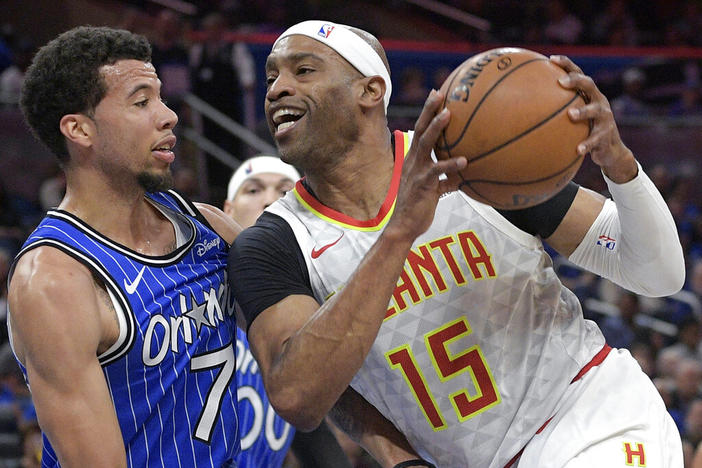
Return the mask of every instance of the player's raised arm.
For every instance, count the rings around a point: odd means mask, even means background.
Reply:
[[[116,317],[110,308],[108,295],[96,282],[88,269],[58,250],[50,247],[40,247],[23,255],[18,262],[11,280],[9,290],[9,309],[11,313],[11,330],[14,350],[26,369],[39,422],[56,452],[62,467],[115,467],[126,466],[125,450],[111,397],[97,356],[100,350],[106,350],[116,338],[107,330],[116,329]]]
[[[592,121],[592,130],[589,137],[578,146],[578,152],[589,155],[601,168],[614,202],[607,201],[596,193],[580,188],[563,220],[553,234],[545,240],[575,263],[603,276],[637,293],[652,296],[670,295],[678,291],[683,285],[685,273],[683,254],[674,220],[662,196],[634,158],[633,154],[622,142],[607,99],[599,90],[591,78],[583,74],[579,67],[566,57],[556,56],[551,59],[570,73],[561,82],[564,87],[581,90],[588,98],[588,104],[570,109],[569,114],[574,121]]]

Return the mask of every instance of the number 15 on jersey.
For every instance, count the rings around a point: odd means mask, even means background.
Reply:
[[[453,355],[448,349],[449,344],[472,333],[471,329],[465,317],[461,317],[426,334],[424,340],[436,372],[442,382],[455,378],[468,372],[477,392],[473,396],[465,389],[453,393],[449,396],[459,421],[464,421],[500,403],[500,395],[491,372],[485,361],[483,354],[479,346],[473,346]],[[401,345],[385,354],[391,368],[401,371],[415,398],[429,423],[436,430],[442,430],[447,426],[422,371],[419,367],[409,345]]]

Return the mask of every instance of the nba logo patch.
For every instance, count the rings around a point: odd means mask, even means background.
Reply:
[[[596,243],[596,245],[602,246],[608,249],[609,250],[614,250],[614,249],[616,245],[616,240],[608,236],[604,235],[600,235]]]
[[[323,24],[317,34],[325,39],[329,37],[329,36],[332,32],[334,28],[334,26],[329,24]]]
[[[251,162],[249,162],[247,167],[245,169],[245,174],[251,174],[253,170]]]

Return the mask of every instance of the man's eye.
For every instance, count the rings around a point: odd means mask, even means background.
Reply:
[[[148,99],[144,99],[144,100],[136,102],[135,105],[138,107],[146,107],[146,106],[148,103]]]

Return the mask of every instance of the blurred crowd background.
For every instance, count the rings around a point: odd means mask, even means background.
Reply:
[[[53,156],[32,138],[17,107],[23,74],[37,48],[61,32],[79,24],[119,26],[148,36],[154,48],[153,61],[163,83],[162,95],[179,115],[177,159],[173,166],[177,188],[194,199],[222,206],[231,172],[247,157],[275,151],[262,113],[265,82],[263,63],[276,35],[299,20],[320,18],[358,26],[375,34],[387,49],[394,91],[389,110],[390,128],[410,129],[430,88],[439,88],[452,69],[476,52],[504,45],[527,47],[546,54],[563,53],[574,59],[609,98],[623,138],[664,195],[675,218],[686,255],[687,279],[684,289],[674,296],[654,299],[637,296],[579,269],[553,252],[554,266],[564,282],[581,298],[585,316],[598,322],[611,346],[629,348],[659,390],[684,439],[687,466],[691,466],[692,454],[702,441],[702,190],[700,179],[702,137],[702,0],[452,0],[404,0],[337,2],[326,0],[202,0],[102,1],[94,0],[38,1],[0,0],[0,263],[0,317],[4,322],[8,268],[24,239],[48,209],[60,203],[65,183]],[[38,466],[37,451],[41,442],[29,394],[8,347],[6,326],[0,323],[0,467]],[[606,187],[597,168],[586,160],[575,181],[607,195]],[[357,467],[376,466],[360,448],[341,439]]]

